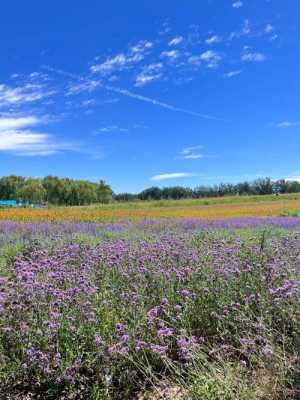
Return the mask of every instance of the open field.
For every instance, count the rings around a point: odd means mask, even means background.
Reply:
[[[163,218],[204,218],[213,219],[237,217],[265,216],[294,215],[300,214],[300,194],[290,194],[292,195],[267,196],[231,197],[188,200],[147,202],[115,203],[104,205],[80,207],[52,207],[48,209],[0,209],[0,220],[31,221],[61,221],[104,222],[126,220],[152,219]]]
[[[5,209],[0,209],[0,393],[8,393],[4,399],[25,400],[39,398],[45,399],[138,400],[215,400],[298,399],[300,394],[300,306],[299,296],[300,254],[300,195],[294,195],[210,198],[194,200],[116,203],[95,206]]]
[[[47,222],[25,224],[11,221],[0,221],[0,399],[24,399],[156,400],[160,399],[179,400],[269,400],[298,399],[300,394],[300,311],[299,288],[300,258],[300,218],[296,217],[229,219],[212,221],[192,220],[124,221],[106,224],[65,222],[58,224]]]

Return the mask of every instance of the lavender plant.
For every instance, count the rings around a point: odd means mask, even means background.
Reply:
[[[46,399],[68,398],[113,399],[135,399],[142,392],[165,381],[174,382],[182,388],[182,398],[195,399],[275,399],[298,398],[300,387],[300,314],[299,299],[300,235],[297,231],[299,218],[269,220],[195,221],[146,221],[113,225],[79,224],[33,224],[1,223],[0,332],[0,387],[3,393],[39,393]]]

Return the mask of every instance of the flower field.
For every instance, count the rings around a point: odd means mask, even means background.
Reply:
[[[26,224],[12,221],[0,221],[0,392],[3,399],[157,399],[161,398],[178,399],[232,400],[239,399],[298,399],[300,394],[300,320],[299,283],[300,261],[300,217],[256,218],[214,220],[184,219],[125,221],[103,224],[65,222],[61,223],[39,222]]]
[[[277,216],[291,213],[296,215],[300,214],[300,195],[294,195],[268,196],[231,197],[188,200],[147,202],[115,203],[108,205],[77,207],[54,207],[43,209],[32,209],[28,208],[12,209],[0,209],[0,220],[10,220],[27,222],[30,221],[40,221],[51,222],[64,221],[87,222],[102,222],[170,218],[168,219],[179,218],[195,218],[218,219],[238,217],[256,217]]]

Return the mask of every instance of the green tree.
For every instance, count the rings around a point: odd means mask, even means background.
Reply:
[[[15,199],[17,198],[17,193],[21,188],[24,184],[25,180],[26,179],[20,176],[11,175],[11,176],[4,177],[0,179],[0,199],[6,200]]]
[[[96,192],[97,194],[97,201],[100,203],[105,204],[109,203],[112,199],[113,192],[110,186],[107,184],[102,180],[101,180],[97,186]]]
[[[29,202],[34,203],[39,203],[45,200],[46,195],[46,191],[40,181],[36,179],[30,178],[25,181],[25,182],[23,186],[18,190],[17,195],[18,199]]]

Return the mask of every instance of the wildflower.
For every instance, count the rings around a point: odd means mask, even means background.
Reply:
[[[138,340],[139,341],[136,341],[135,348],[138,352],[139,351],[143,349],[145,349],[149,346],[148,345],[146,342]]]
[[[157,332],[157,336],[161,338],[168,337],[172,336],[173,334],[173,330],[167,327],[164,327],[160,328]]]
[[[129,340],[129,335],[125,334],[120,337],[121,341],[126,342]]]
[[[102,339],[101,336],[97,335],[96,336],[95,334],[94,339],[96,345],[100,345],[102,343]]]
[[[150,344],[150,347],[149,347],[152,352],[156,354],[162,355],[166,355],[166,354],[168,347],[166,346],[157,345],[153,344]]]

